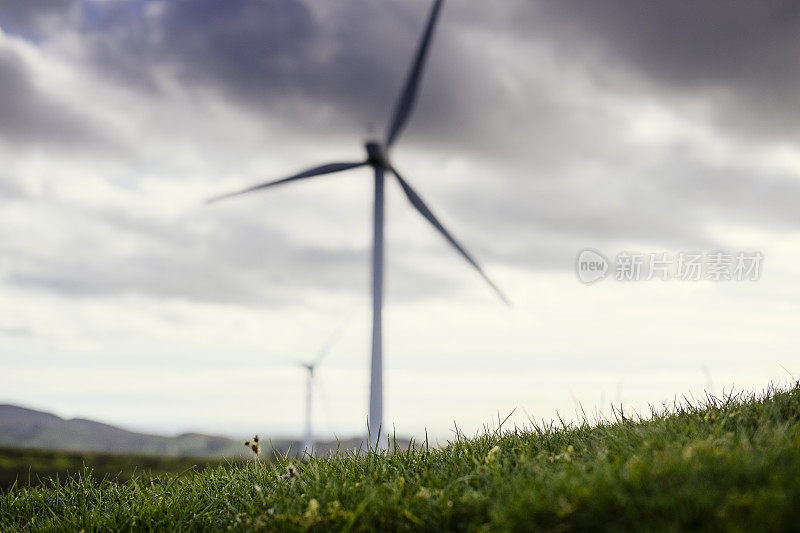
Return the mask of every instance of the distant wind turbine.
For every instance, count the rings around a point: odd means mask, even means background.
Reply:
[[[341,333],[341,329],[333,334],[311,362],[298,363],[299,365],[307,370],[306,383],[305,427],[304,433],[303,442],[299,450],[301,454],[306,453],[311,454],[315,443],[313,434],[312,423],[312,408],[313,402],[314,374],[315,370],[322,361],[328,354]]]
[[[367,156],[366,160],[357,162],[330,163],[315,167],[285,178],[260,184],[235,192],[211,198],[211,202],[264,189],[292,181],[368,166],[374,170],[374,212],[372,265],[373,285],[373,313],[369,416],[368,425],[371,435],[370,444],[383,448],[384,444],[381,436],[383,419],[382,322],[384,254],[384,176],[387,171],[393,174],[412,206],[441,233],[463,258],[471,264],[507,305],[509,301],[500,290],[488,277],[480,266],[441,223],[418,194],[390,162],[388,151],[408,121],[415,103],[427,54],[443,0],[435,0],[424,32],[393,113],[384,141],[370,140],[365,145]]]

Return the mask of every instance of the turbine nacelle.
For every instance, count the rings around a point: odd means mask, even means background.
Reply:
[[[374,167],[388,170],[392,168],[391,166],[386,148],[383,144],[376,141],[368,141],[365,145],[367,153],[367,164]]]

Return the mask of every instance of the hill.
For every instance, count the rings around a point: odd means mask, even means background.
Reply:
[[[215,436],[196,433],[188,433],[172,437],[134,432],[110,425],[86,419],[65,420],[53,414],[3,403],[0,407],[0,447],[42,449],[66,452],[85,452],[156,455],[170,457],[186,456],[200,458],[214,457],[249,458],[251,453],[242,445],[242,441],[223,436]],[[299,440],[263,438],[264,448],[263,457],[271,457],[273,452],[267,449],[267,442],[277,452],[284,455],[298,450],[301,444]],[[357,449],[361,444],[361,439],[352,438],[339,441],[322,441],[315,444],[315,448],[322,456],[338,449]],[[408,446],[408,439],[397,439],[400,446]]]
[[[769,390],[761,395],[709,398],[701,405],[677,405],[654,410],[646,419],[618,413],[615,419],[570,426],[559,424],[522,430],[496,431],[472,438],[460,436],[443,449],[413,448],[387,453],[342,453],[292,464],[288,459],[267,463],[227,464],[181,475],[166,475],[148,483],[100,481],[86,471],[80,478],[56,481],[42,488],[13,488],[0,494],[0,530],[231,530],[304,531],[308,530],[397,531],[528,531],[606,530],[615,531],[796,531],[800,502],[800,385],[784,391]]]
[[[134,432],[110,425],[86,419],[76,419],[66,420],[52,414],[12,405],[0,405],[0,446],[13,447],[40,448],[67,451],[85,451],[115,453],[151,454],[167,456],[232,456],[243,455],[241,442],[227,437],[206,435],[197,433],[188,433],[172,437]]]

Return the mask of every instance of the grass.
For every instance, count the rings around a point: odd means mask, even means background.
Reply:
[[[697,405],[682,404],[654,411],[645,419],[618,413],[615,420],[571,426],[534,427],[527,430],[489,431],[472,439],[459,435],[443,449],[411,448],[390,453],[340,454],[327,458],[295,463],[297,477],[288,477],[289,460],[279,456],[277,462],[222,466],[119,483],[97,480],[90,472],[34,488],[12,488],[0,494],[0,531],[82,530],[276,530],[499,531],[534,530],[779,531],[797,530],[800,505],[800,385],[786,390],[770,390],[760,395],[710,398]]]
[[[205,457],[172,457],[147,454],[121,454],[56,451],[32,448],[0,447],[0,489],[7,489],[16,483],[16,487],[48,484],[49,480],[57,476],[62,479],[81,475],[86,467],[90,468],[94,479],[112,479],[118,482],[125,482],[136,476],[143,478],[169,473],[178,473],[194,466],[199,470],[209,466],[217,466],[222,464],[223,460]]]

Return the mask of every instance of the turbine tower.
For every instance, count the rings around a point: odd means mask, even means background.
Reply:
[[[333,334],[314,359],[310,362],[298,363],[302,367],[307,370],[306,383],[305,427],[304,432],[303,442],[299,451],[301,454],[306,453],[311,454],[315,443],[312,428],[312,413],[313,397],[314,375],[315,370],[330,351],[339,335],[340,330]]]
[[[256,185],[245,189],[211,198],[211,202],[260,190],[298,180],[368,166],[374,170],[374,207],[372,263],[372,309],[373,313],[369,412],[368,423],[371,446],[385,447],[381,434],[387,433],[383,427],[383,404],[382,327],[384,255],[384,194],[385,174],[390,173],[395,177],[411,205],[443,235],[465,260],[471,264],[507,305],[508,301],[501,291],[488,277],[480,266],[441,223],[418,194],[391,163],[388,152],[407,123],[416,100],[425,62],[437,19],[444,0],[435,0],[426,26],[392,115],[384,140],[370,140],[365,145],[367,157],[364,161],[330,163],[315,167],[285,178]]]

